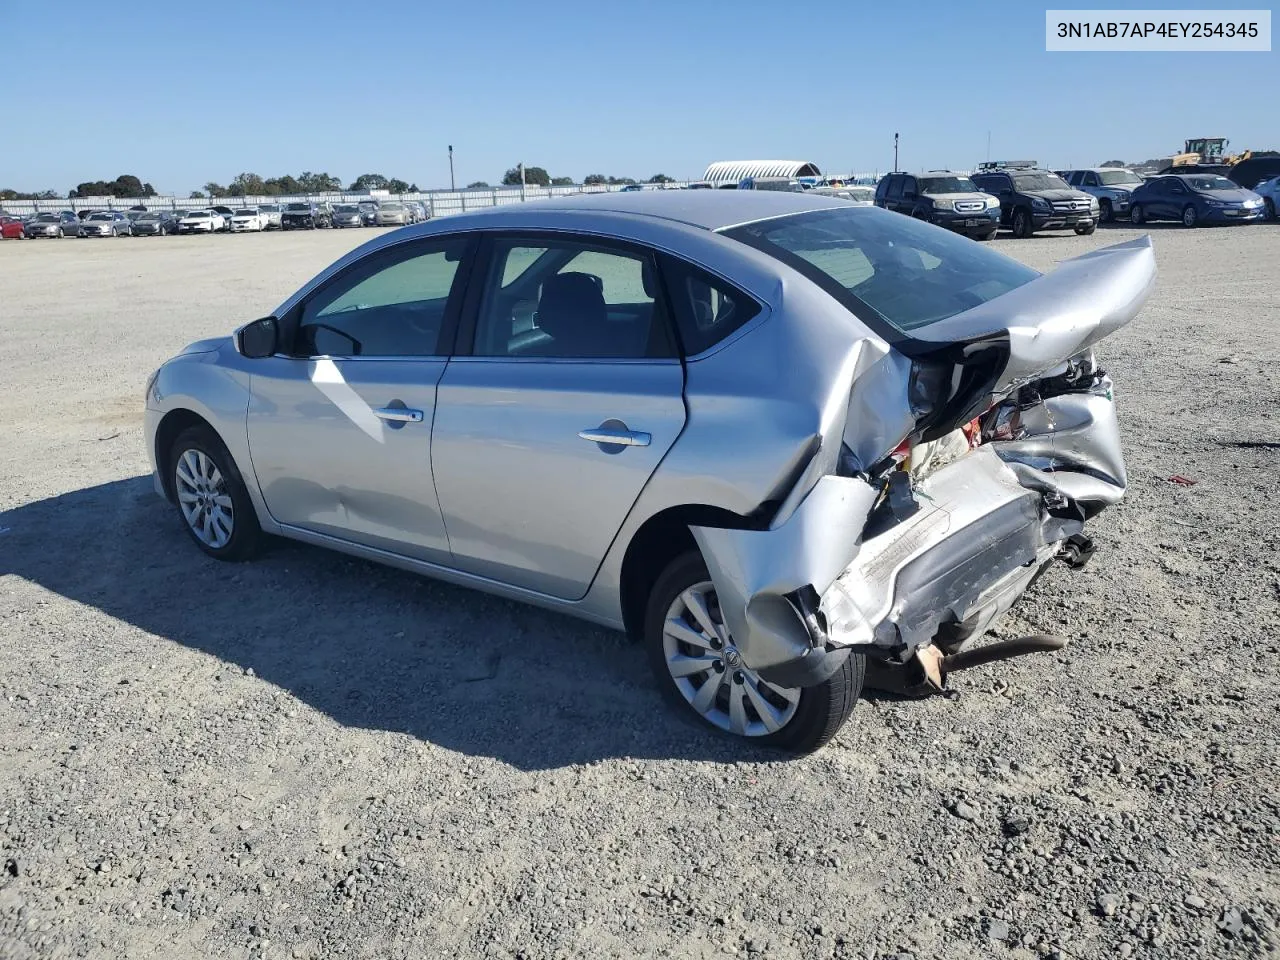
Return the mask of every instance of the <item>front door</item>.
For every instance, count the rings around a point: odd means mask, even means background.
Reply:
[[[432,448],[432,464],[455,567],[567,600],[584,597],[606,552],[646,482],[684,425],[683,372],[657,285],[652,252],[586,238],[537,234],[491,237],[480,255],[468,300],[459,350],[440,381]]]
[[[286,351],[253,364],[247,425],[253,468],[270,514],[280,524],[422,559],[447,562],[448,543],[431,474],[431,434],[438,383],[446,365],[456,311],[459,267],[470,241],[430,238],[395,244],[357,262],[314,291],[280,323]]]

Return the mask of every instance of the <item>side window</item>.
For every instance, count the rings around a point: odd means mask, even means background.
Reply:
[[[903,199],[915,199],[918,195],[918,187],[916,179],[909,176],[902,179],[902,195]]]
[[[713,346],[741,327],[760,312],[761,306],[746,294],[689,264],[669,257],[664,257],[664,274],[683,351],[686,356],[695,356]]]
[[[295,355],[307,356],[413,357],[442,355],[447,349],[440,341],[450,292],[467,243],[464,238],[405,243],[370,255],[335,278],[305,302],[299,319]]]
[[[674,357],[667,316],[659,296],[652,254],[586,241],[565,240],[498,239],[493,242],[492,254],[480,301],[473,351],[474,356],[505,358],[509,357],[630,359]]]
[[[1177,194],[1184,194],[1186,190],[1182,182],[1176,179],[1169,178],[1164,181],[1164,191],[1168,193]]]
[[[890,177],[890,182],[887,190],[886,199],[891,201],[901,199],[902,192],[903,178],[896,176]]]
[[[1081,171],[1068,171],[1064,177],[1065,181],[1072,186],[1076,186],[1080,185]]]
[[[887,193],[889,183],[891,179],[890,177],[883,177],[877,185],[874,198],[877,203],[883,202]]]
[[[1085,174],[1083,182],[1085,186],[1099,187],[1099,180],[1097,174],[1091,171]]]

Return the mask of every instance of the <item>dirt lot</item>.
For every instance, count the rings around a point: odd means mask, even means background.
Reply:
[[[1280,279],[1280,225],[1208,230],[1153,229],[1162,277],[1146,314],[1104,346],[1127,435],[1131,496],[1094,525],[1100,553],[1082,574],[1055,567],[1003,632],[1065,632],[1073,641],[1064,652],[959,675],[957,700],[864,700],[832,746],[795,763],[706,736],[666,712],[639,651],[618,636],[563,618],[301,546],[282,544],[251,566],[205,560],[151,489],[139,425],[144,382],[151,369],[182,346],[268,312],[302,281],[371,232],[0,243],[0,424],[0,957],[675,957],[954,958],[1271,956],[1280,951],[1280,636]],[[1136,234],[1115,229],[996,244],[1036,267]]]

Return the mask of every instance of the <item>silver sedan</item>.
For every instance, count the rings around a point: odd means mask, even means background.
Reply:
[[[342,257],[265,317],[227,337],[197,342],[158,369],[146,387],[146,440],[157,486],[201,550],[220,560],[247,560],[274,533],[621,628],[645,645],[662,689],[678,709],[720,731],[801,753],[821,746],[841,728],[872,669],[877,682],[920,693],[939,690],[964,666],[1059,644],[1053,637],[982,643],[990,629],[1055,557],[1079,568],[1093,552],[1084,524],[1126,491],[1110,382],[1091,347],[1138,314],[1154,279],[1154,255],[1146,237],[1081,256],[1045,276],[942,228],[835,199],[780,192],[658,191],[554,199],[443,219],[381,236]]]

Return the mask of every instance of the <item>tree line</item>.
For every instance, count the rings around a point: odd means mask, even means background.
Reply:
[[[289,175],[265,178],[255,173],[242,172],[225,185],[212,181],[190,194],[194,198],[214,198],[248,196],[282,196],[342,192],[344,188],[340,179],[326,172],[304,171],[296,177]],[[110,181],[89,181],[80,183],[65,194],[69,198],[86,197],[143,198],[156,196],[152,183],[142,181],[134,175],[122,175]],[[365,173],[356,178],[345,189],[351,192],[385,190],[392,194],[422,192],[416,183],[375,173]],[[541,166],[523,166],[523,183],[532,186],[572,186],[577,181],[567,176],[553,177]],[[0,200],[58,200],[62,195],[51,189],[34,193],[1,189]],[[632,178],[592,173],[582,180],[583,185],[628,185],[640,182]],[[521,185],[521,164],[506,170],[500,182],[504,186]],[[652,184],[674,182],[674,178],[658,173],[643,182]],[[489,182],[477,180],[468,184],[466,189],[491,189]]]

